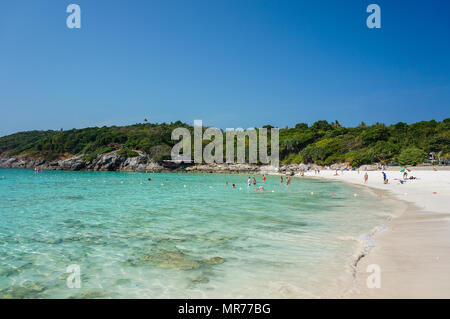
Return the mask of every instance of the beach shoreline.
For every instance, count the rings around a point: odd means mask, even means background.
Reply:
[[[450,267],[450,210],[447,208],[450,196],[450,171],[416,170],[409,173],[419,179],[409,180],[402,185],[399,181],[403,173],[392,171],[388,172],[389,184],[384,184],[380,170],[367,172],[369,177],[367,185],[363,182],[364,171],[340,171],[336,177],[334,171],[309,172],[305,173],[305,178],[320,178],[332,181],[339,181],[371,189],[383,200],[383,196],[380,191],[385,192],[388,197],[408,204],[403,212],[397,212],[388,223],[386,229],[371,235],[374,245],[367,254],[363,254],[358,260],[356,265],[355,284],[349,292],[339,298],[450,298],[450,284],[447,279]],[[370,265],[378,265],[380,272],[380,288],[368,288],[367,282],[372,273]]]
[[[354,259],[348,261],[354,265],[353,283],[342,281],[342,288],[337,294],[322,296],[326,298],[450,298],[450,283],[446,280],[450,267],[450,212],[447,208],[450,196],[450,171],[418,170],[412,169],[411,175],[417,176],[417,180],[409,180],[402,185],[399,181],[403,174],[398,171],[387,171],[390,184],[383,184],[382,171],[368,171],[369,180],[365,185],[363,181],[365,171],[339,171],[337,177],[334,170],[321,170],[319,174],[313,170],[307,171],[303,177],[296,175],[298,179],[311,178],[342,182],[372,192],[374,196],[378,196],[380,204],[388,205],[387,200],[393,200],[402,204],[397,207],[393,207],[392,217],[384,225],[374,225],[374,229],[365,235],[366,240],[355,253]],[[381,288],[368,288],[366,282],[371,273],[367,272],[368,265],[379,265],[381,272]],[[281,173],[268,173],[272,175],[286,175]],[[367,245],[369,241],[375,244]]]

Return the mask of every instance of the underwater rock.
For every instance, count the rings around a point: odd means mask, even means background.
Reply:
[[[175,269],[180,270],[187,270],[198,269],[201,264],[197,261],[192,259],[187,256],[182,252],[177,250],[170,250],[172,251],[167,251],[153,254],[145,256],[144,259],[151,262],[156,266],[163,268]]]
[[[203,276],[198,276],[200,277],[191,278],[192,283],[208,283],[209,281],[209,279],[208,278]]]
[[[27,282],[22,286],[12,286],[0,291],[0,299],[18,299],[35,298],[39,298],[40,294],[45,291],[46,288],[42,285],[38,283],[31,282]]]
[[[225,262],[224,258],[217,256],[216,257],[208,258],[201,261],[204,263],[211,264],[215,265],[224,263]]]
[[[102,289],[90,289],[90,290],[82,292],[81,294],[81,298],[92,299],[104,298],[108,296]]]

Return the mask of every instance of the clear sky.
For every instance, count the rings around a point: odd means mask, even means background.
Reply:
[[[67,129],[93,126],[134,124],[147,118],[150,122],[167,122],[179,120],[190,123],[195,119],[202,119],[204,124],[219,127],[259,127],[263,125],[292,126],[300,122],[311,123],[319,119],[338,120],[345,125],[380,122],[390,124],[400,121],[441,120],[450,116],[450,1],[357,0],[329,1],[171,0],[120,1],[102,0],[1,0],[0,5],[0,135],[31,129]],[[71,2],[81,5],[82,29],[68,29],[66,25],[66,8]],[[376,2],[381,8],[381,29],[368,29],[366,25],[366,6]]]

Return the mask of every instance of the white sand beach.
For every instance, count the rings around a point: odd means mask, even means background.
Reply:
[[[368,184],[363,181],[365,171],[339,171],[336,177],[335,171],[327,170],[315,175],[314,171],[304,174],[308,177],[318,177],[371,187],[377,192],[380,199],[380,205],[383,205],[383,196],[389,196],[408,203],[406,211],[393,218],[384,231],[376,234],[373,238],[375,245],[366,256],[360,259],[357,265],[356,284],[351,293],[342,297],[349,298],[450,298],[450,170],[422,170],[411,168],[410,176],[418,177],[414,180],[409,180],[402,184],[397,180],[402,178],[402,173],[398,170],[386,172],[389,183],[384,185],[382,171],[368,171]],[[368,288],[366,282],[371,273],[367,271],[367,267],[374,264],[379,265],[381,272],[381,288]]]

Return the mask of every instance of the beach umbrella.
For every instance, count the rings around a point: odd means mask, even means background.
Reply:
[[[410,172],[412,171],[406,168],[400,171],[401,172]]]

